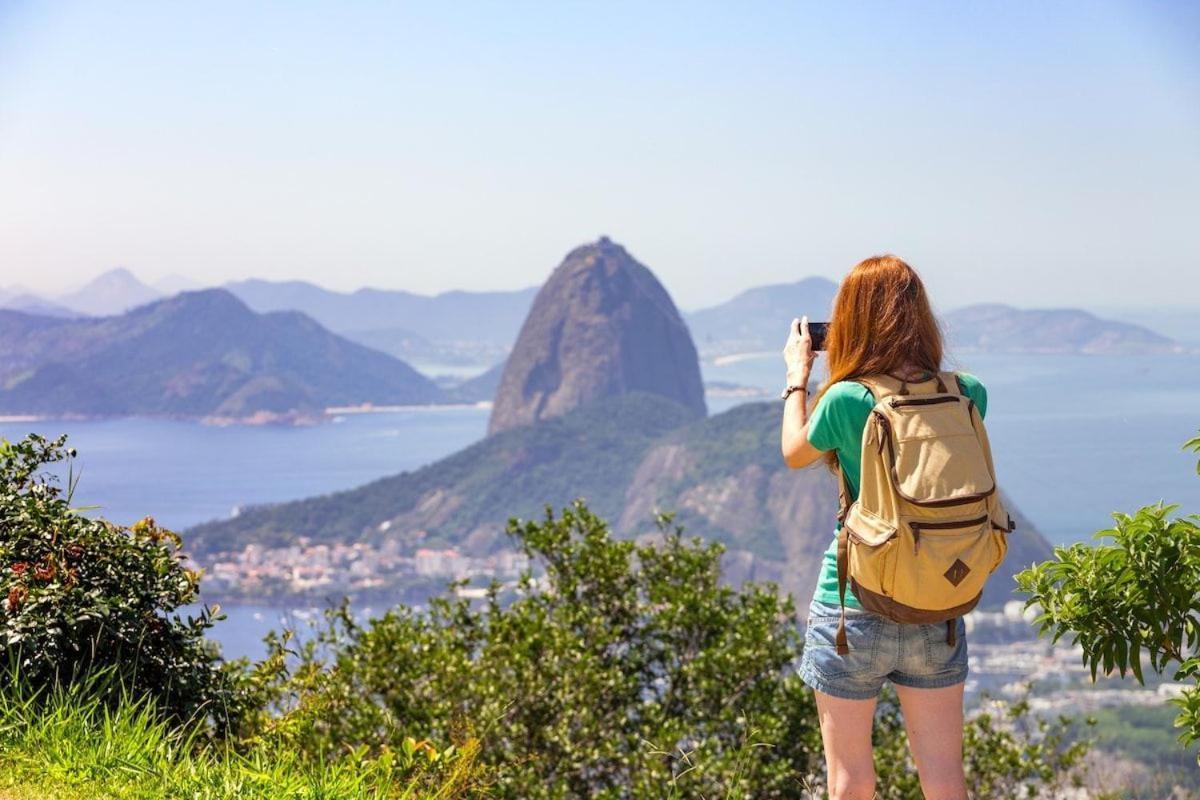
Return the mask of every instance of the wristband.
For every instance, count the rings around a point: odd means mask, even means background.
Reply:
[[[806,393],[806,385],[791,385],[784,389],[781,394],[781,399],[786,400],[790,394],[797,391]]]

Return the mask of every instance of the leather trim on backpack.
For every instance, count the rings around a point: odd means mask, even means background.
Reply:
[[[848,581],[852,592],[865,609],[882,615],[894,621],[905,623],[933,623],[942,622],[966,614],[976,606],[982,597],[982,591],[966,603],[951,608],[938,610],[920,610],[898,602],[892,598],[874,592],[862,586],[851,576]]]

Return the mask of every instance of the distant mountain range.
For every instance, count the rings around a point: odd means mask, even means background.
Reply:
[[[490,292],[450,291],[431,296],[402,291],[363,289],[350,293],[334,292],[302,281],[277,282],[250,280],[226,284],[226,288],[257,311],[301,310],[330,329],[348,338],[402,358],[450,363],[494,364],[507,354],[529,309],[538,287]]]
[[[222,288],[162,297],[162,291],[192,284],[186,277],[171,276],[150,287],[126,269],[111,270],[74,292],[46,301],[19,286],[0,288],[5,337],[0,343],[0,413],[59,415],[163,414],[193,416],[286,418],[311,415],[328,405],[488,401],[501,394],[501,419],[543,415],[581,390],[570,371],[579,359],[611,364],[604,377],[629,391],[662,382],[665,395],[701,409],[705,403],[694,358],[779,350],[786,334],[782,321],[801,315],[827,320],[837,285],[823,277],[753,288],[719,305],[680,315],[656,279],[633,279],[638,267],[619,246],[604,239],[578,251],[606,263],[608,248],[627,288],[645,285],[663,297],[630,303],[622,314],[645,317],[645,327],[623,344],[591,310],[568,313],[568,308],[606,282],[591,274],[545,300],[548,309],[560,308],[561,320],[543,312],[546,327],[513,363],[508,356],[539,290],[534,288],[503,292],[446,292],[433,296],[369,289],[340,294],[305,282],[241,281]],[[1026,353],[1138,354],[1182,352],[1186,346],[1140,325],[1104,319],[1078,309],[1030,310],[989,303],[957,309],[943,316],[949,350]],[[492,365],[471,380],[422,377],[406,359],[432,364]],[[691,332],[686,346],[671,343],[676,330]],[[596,295],[598,306],[611,311],[612,300]],[[680,395],[684,371],[690,400]],[[331,360],[312,358],[313,352],[329,352]]]
[[[794,283],[776,284],[749,289],[722,304],[685,313],[685,318],[702,356],[707,357],[772,349],[782,350],[788,334],[787,327],[793,318],[807,314],[812,321],[828,320],[838,285],[826,278],[812,277]]]
[[[141,306],[122,315],[99,318],[63,319],[0,309],[0,414],[135,415],[245,419],[256,416],[270,418],[320,414],[327,406],[365,403],[392,404],[448,402],[445,391],[400,360],[338,337],[300,312],[255,313],[228,291],[215,289],[181,294]]]
[[[1136,324],[1101,319],[1090,313],[1076,309],[1019,309],[997,303],[965,307],[946,314],[943,319],[950,348],[962,352],[977,351],[1023,353],[1141,354],[1181,352],[1184,348],[1178,342]]]
[[[1144,326],[1101,318],[1080,309],[1022,309],[1000,304],[980,304],[957,309],[942,315],[949,350],[965,352],[1116,354],[1181,353],[1185,346]],[[723,304],[684,314],[702,356],[707,358],[730,354],[782,349],[787,334],[786,325],[793,318],[807,314],[811,320],[828,320],[837,286],[824,278],[809,278],[798,282],[749,289]]]
[[[247,280],[224,285],[255,311],[293,310],[303,312],[343,337],[410,362],[479,367],[498,365],[507,357],[539,287],[493,292],[450,291],[431,296],[402,291],[363,289],[348,293],[331,291],[307,282]],[[1024,309],[992,304],[959,308],[943,315],[950,347],[968,351],[1039,353],[1170,353],[1187,347],[1153,329],[1156,317],[1147,314],[1125,323],[1077,309]],[[828,279],[813,276],[799,281],[752,288],[719,305],[681,312],[702,358],[781,349],[787,321],[806,313],[812,319],[828,319],[837,285]],[[198,285],[183,276],[169,276],[149,286],[124,268],[105,273],[80,290],[44,300],[22,287],[0,288],[0,307],[54,316],[114,314]],[[1177,309],[1175,328],[1184,330],[1189,314]]]
[[[257,312],[302,311],[330,330],[356,342],[403,359],[450,365],[484,366],[496,364],[507,355],[538,287],[504,291],[449,291],[430,296],[410,292],[366,288],[347,293],[333,291],[302,281],[267,281],[255,279],[228,283],[222,286]],[[105,316],[119,314],[143,304],[203,287],[187,277],[172,274],[151,285],[142,281],[126,268],[118,268],[104,273],[75,291],[50,298],[41,298],[21,287],[0,288],[0,307],[55,316]]]
[[[78,312],[93,316],[103,316],[119,314],[133,308],[162,298],[162,293],[138,280],[128,269],[118,268],[103,274],[79,289],[54,298],[54,302]]]

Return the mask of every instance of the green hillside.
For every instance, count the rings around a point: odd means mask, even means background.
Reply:
[[[646,449],[665,433],[695,417],[689,409],[657,395],[634,393],[574,410],[568,415],[494,435],[436,462],[347,491],[276,505],[249,508],[233,519],[204,524],[191,529],[186,540],[197,555],[226,551],[252,541],[278,547],[302,535],[318,541],[353,540],[382,536],[380,523],[393,522],[386,534],[437,543],[466,545],[485,552],[498,543],[507,516],[540,517],[545,502],[559,506],[580,495],[600,514],[619,515],[630,478]]]

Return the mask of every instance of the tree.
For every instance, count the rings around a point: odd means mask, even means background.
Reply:
[[[1112,539],[1112,544],[1092,546],[1082,543],[1055,547],[1054,559],[1031,567],[1016,575],[1019,590],[1027,595],[1026,606],[1039,606],[1039,636],[1051,631],[1053,642],[1070,633],[1082,649],[1084,664],[1089,667],[1094,681],[1099,670],[1108,675],[1118,670],[1123,678],[1129,672],[1143,684],[1143,653],[1153,671],[1192,684],[1173,700],[1181,710],[1174,724],[1183,730],[1178,738],[1185,746],[1200,739],[1200,514],[1176,515],[1178,506],[1159,503],[1139,509],[1135,514],[1114,513],[1115,527],[1095,533],[1095,539]],[[1200,435],[1184,444],[1184,448],[1200,453]]]

